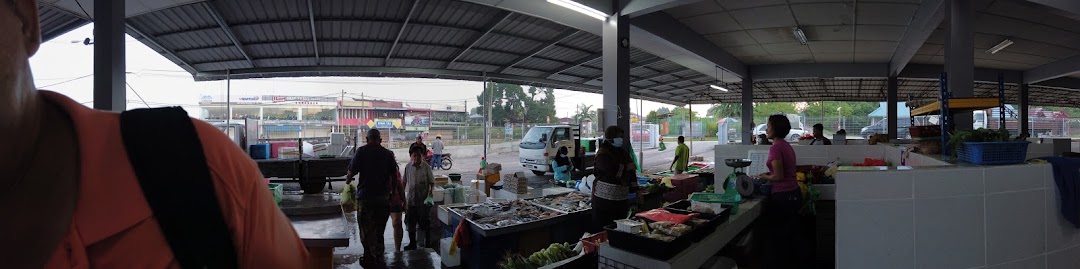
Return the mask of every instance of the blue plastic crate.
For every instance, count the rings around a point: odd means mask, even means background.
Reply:
[[[964,142],[961,146],[957,148],[957,156],[959,160],[979,165],[990,165],[1013,164],[1023,163],[1026,159],[1028,146],[1031,142],[1023,141],[1021,142]]]
[[[270,151],[270,144],[256,144],[249,146],[249,153],[252,159],[270,159],[271,156]]]

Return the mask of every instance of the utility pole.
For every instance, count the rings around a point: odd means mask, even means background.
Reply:
[[[466,118],[465,119],[465,126],[464,130],[465,130],[463,137],[463,139],[468,139],[468,128],[469,116],[469,111],[467,105],[467,101],[466,99],[463,103],[465,111]]]

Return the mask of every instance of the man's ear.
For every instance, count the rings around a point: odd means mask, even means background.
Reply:
[[[15,11],[22,23],[22,28],[20,29],[20,33],[23,37],[25,41],[25,49],[28,56],[34,55],[39,48],[41,41],[40,24],[37,3],[35,0],[15,0],[14,4]]]

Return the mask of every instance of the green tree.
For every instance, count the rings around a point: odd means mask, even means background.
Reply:
[[[578,104],[575,113],[572,117],[575,122],[580,122],[585,119],[595,120],[595,111],[592,109],[593,105]]]
[[[651,111],[646,115],[645,120],[648,123],[655,123],[660,118],[659,113],[656,112],[658,111]]]
[[[755,103],[753,109],[755,118],[765,118],[771,115],[779,113],[784,114],[793,114],[797,113],[795,109],[794,104],[789,102],[764,102],[762,103]]]
[[[550,118],[555,118],[555,97],[553,93],[554,89],[546,88],[529,87],[527,91],[520,85],[501,83],[489,83],[491,98],[486,98],[485,93],[478,95],[477,100],[480,105],[472,111],[480,115],[485,115],[487,111],[485,104],[491,106],[491,118],[493,123],[502,123],[506,122],[517,123],[524,121],[535,123],[544,123]],[[543,94],[542,98],[537,99],[537,95]]]
[[[734,117],[736,118],[741,117],[742,109],[742,105],[738,103],[719,103],[721,104],[716,104],[709,108],[707,112],[707,117],[715,117],[719,118]]]

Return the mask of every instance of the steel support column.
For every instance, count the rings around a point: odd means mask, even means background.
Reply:
[[[125,1],[94,1],[95,23],[94,30],[94,88],[93,92],[95,109],[117,111],[126,111],[125,70]]]
[[[970,0],[949,0],[949,15],[948,19],[949,23],[946,51],[946,71],[948,75],[948,90],[952,93],[952,97],[958,98],[973,97],[974,65],[974,11]],[[973,128],[973,118],[972,113],[955,114],[954,125],[957,130],[969,130]]]
[[[898,139],[898,106],[899,102],[898,93],[898,81],[896,76],[890,76],[887,81],[887,103],[888,113],[887,111],[888,123],[887,121],[889,139]]]
[[[1031,135],[1030,129],[1029,114],[1029,110],[1030,104],[1029,99],[1029,84],[1021,83],[1019,86],[1019,91],[1018,95],[1019,101],[1019,114],[1020,128],[1019,133],[1024,134]]]
[[[751,144],[751,140],[753,129],[755,126],[753,121],[754,117],[753,110],[753,81],[751,75],[751,71],[748,71],[747,76],[742,79],[742,102],[741,107],[742,123],[742,144],[747,145]]]
[[[605,124],[619,126],[625,134],[629,134],[630,102],[630,83],[629,31],[630,25],[629,17],[617,12],[603,23],[602,47],[603,51],[603,81],[602,85],[603,93],[604,120]],[[626,0],[611,0],[614,10],[620,10]],[[624,142],[624,147],[628,149],[630,144]],[[602,129],[607,126],[598,126]]]

